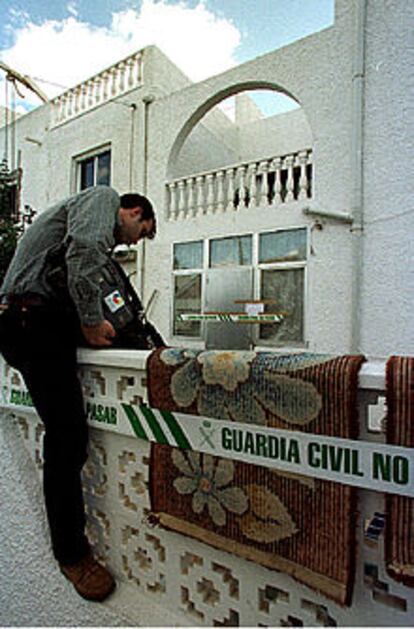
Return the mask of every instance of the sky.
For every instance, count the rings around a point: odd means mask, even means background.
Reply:
[[[148,45],[155,44],[193,81],[202,80],[331,25],[334,18],[334,0],[71,0],[64,2],[57,0],[0,0],[0,60],[22,74],[30,76],[49,98],[86,79],[130,54]],[[20,89],[25,98],[16,97],[18,111],[28,110],[42,103],[35,95]],[[5,103],[4,72],[0,70],[0,105]],[[272,106],[265,102],[263,108]]]

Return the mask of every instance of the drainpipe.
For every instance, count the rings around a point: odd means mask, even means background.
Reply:
[[[142,194],[146,197],[148,186],[148,131],[149,109],[150,104],[156,99],[151,93],[141,98],[144,106],[143,127],[143,165]],[[141,258],[140,281],[141,279],[140,293],[142,301],[144,302],[145,280],[146,240],[142,240]]]
[[[353,236],[351,314],[351,352],[360,352],[361,334],[360,326],[361,322],[361,308],[363,245],[363,145],[364,110],[365,57],[365,35],[367,4],[367,0],[355,0],[354,4],[355,10],[355,41],[353,63],[352,88],[353,102],[352,112],[351,163],[352,184],[350,213],[353,218],[351,232]]]
[[[135,147],[135,123],[136,113],[137,107],[135,103],[129,105],[131,113],[130,143],[129,168],[129,190],[132,191],[133,183],[133,170]]]

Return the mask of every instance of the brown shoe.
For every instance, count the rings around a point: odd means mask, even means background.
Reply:
[[[73,585],[76,590],[83,598],[94,601],[102,601],[114,591],[116,585],[115,581],[107,569],[95,560],[91,554],[89,554],[74,565],[65,565],[59,564],[60,570]]]

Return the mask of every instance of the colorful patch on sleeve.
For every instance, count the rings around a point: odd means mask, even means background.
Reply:
[[[122,296],[119,291],[120,290],[115,290],[104,298],[104,300],[107,305],[112,313],[116,312],[117,310],[125,305],[125,302]]]

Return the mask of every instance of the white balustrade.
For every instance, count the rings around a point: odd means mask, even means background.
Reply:
[[[66,91],[51,101],[52,111],[52,125],[57,126],[78,115],[142,85],[142,72],[143,56],[141,51],[132,55],[84,82]]]
[[[233,165],[213,171],[198,173],[176,179],[166,184],[169,200],[167,207],[167,218],[176,220],[208,214],[274,207],[296,201],[310,199],[312,187],[312,149],[305,149],[293,154]]]

